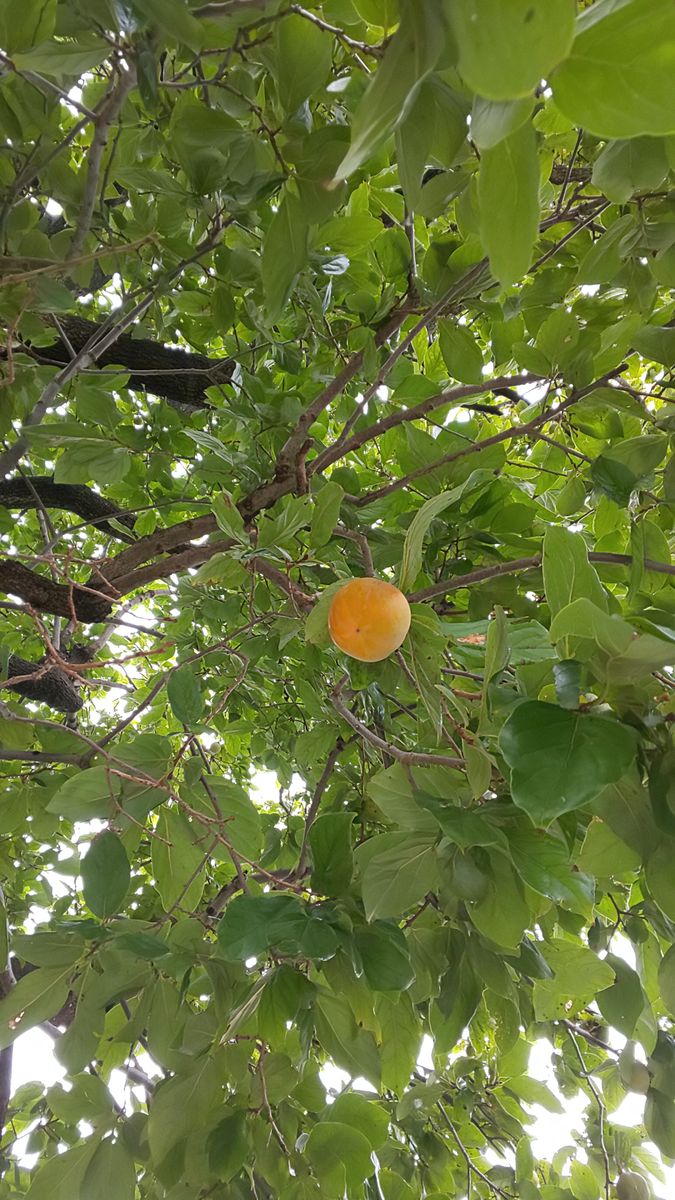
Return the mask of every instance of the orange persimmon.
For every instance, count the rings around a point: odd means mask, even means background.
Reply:
[[[369,577],[354,579],[345,584],[334,596],[329,610],[328,625],[331,638],[336,646],[351,657],[366,662],[376,662],[384,659],[400,647],[408,632],[411,621],[411,613],[407,599],[399,589],[385,581]]]

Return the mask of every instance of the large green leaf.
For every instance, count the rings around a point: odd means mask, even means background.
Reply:
[[[504,285],[515,283],[525,274],[531,263],[539,222],[539,171],[535,132],[528,122],[483,153],[479,170],[478,187],[480,210],[480,236],[494,275]]]
[[[582,16],[571,54],[550,77],[556,104],[569,119],[602,138],[629,138],[644,134],[662,135],[675,132],[675,113],[670,102],[673,63],[675,59],[675,14],[669,0],[633,0],[623,5],[600,5],[598,16],[592,10]]]
[[[635,734],[629,727],[605,718],[571,712],[547,703],[528,701],[517,706],[503,727],[500,737],[500,749],[510,769],[513,801],[526,811],[536,825],[545,826],[563,813],[581,807],[596,798],[606,786],[618,780],[627,771],[634,759],[636,744]]]
[[[443,45],[443,21],[438,5],[431,0],[420,0],[417,4],[405,7],[400,26],[388,46],[380,68],[372,79],[353,121],[351,146],[336,171],[336,179],[346,179],[363,163],[376,152],[401,121],[412,104],[421,84],[436,64]]]
[[[332,41],[318,26],[300,16],[291,13],[277,23],[275,34],[276,72],[281,103],[288,113],[293,113],[310,94],[316,93],[328,79],[332,60]]]
[[[459,48],[459,69],[467,84],[480,95],[493,100],[508,100],[530,94],[556,65],[565,58],[571,47],[574,35],[574,4],[569,0],[458,0],[448,7],[452,26]]]
[[[119,910],[122,905],[130,883],[130,866],[126,851],[118,836],[108,829],[97,836],[81,863],[81,872],[83,883],[83,893],[85,901],[92,912],[102,918],[110,917]]]
[[[429,835],[389,833],[372,838],[357,849],[355,856],[356,865],[361,877],[361,887],[366,914],[370,921],[378,917],[395,917],[401,915],[423,898],[435,884],[436,876],[433,840]]]

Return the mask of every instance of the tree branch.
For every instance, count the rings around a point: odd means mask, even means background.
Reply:
[[[112,537],[132,543],[133,539],[110,524],[109,518],[113,518],[130,529],[134,526],[134,518],[84,484],[56,484],[51,476],[24,476],[0,481],[0,506],[8,508],[32,509],[42,506],[47,509],[58,509],[73,513]]]
[[[494,578],[541,566],[542,554],[505,562],[501,562],[477,569],[464,575],[456,575],[420,590],[408,596],[410,603],[422,603],[432,598],[445,595],[449,592]],[[633,559],[631,555],[606,552],[589,552],[589,561],[600,564],[631,566]],[[675,576],[675,564],[662,563],[649,559],[644,559],[644,569],[660,573]]]
[[[364,741],[408,766],[428,766],[432,765],[463,769],[465,765],[463,759],[430,753],[404,750],[384,740],[374,733],[351,712],[341,698],[340,693],[346,681],[346,675],[336,687],[331,698],[334,707],[338,713]]]
[[[309,849],[309,834],[318,813],[322,798],[340,754],[347,744],[342,738],[338,738],[334,747],[329,754],[323,771],[314,790],[310,804],[306,814],[301,850],[295,874],[300,878],[304,875]]]
[[[520,374],[515,376],[501,377],[474,385],[462,385],[427,398],[416,405],[390,414],[366,429],[354,434],[344,442],[327,448],[308,464],[308,475],[321,472],[334,463],[386,431],[403,423],[420,419],[436,409],[448,405],[458,405],[462,400],[506,387],[511,387],[531,383],[540,382],[540,377],[530,375]],[[401,486],[417,473],[413,473],[402,481],[394,481]],[[433,470],[437,463],[421,470]],[[376,496],[380,493],[371,493]]]
[[[96,365],[101,368],[116,366],[129,371],[129,388],[161,397],[178,410],[187,412],[211,407],[205,393],[207,388],[224,384],[230,380],[234,367],[233,359],[211,359],[204,355],[175,346],[165,345],[159,340],[121,335],[109,349],[97,356]],[[48,347],[21,347],[40,365],[67,365],[72,357],[72,349],[79,351],[100,333],[105,324],[76,316],[64,315],[59,317],[59,326],[65,335]]]
[[[67,261],[78,256],[81,252],[91,225],[98,189],[103,157],[107,143],[109,128],[116,120],[128,95],[136,81],[136,68],[132,65],[121,73],[118,79],[94,117],[94,133],[87,157],[87,171],[82,202]]]

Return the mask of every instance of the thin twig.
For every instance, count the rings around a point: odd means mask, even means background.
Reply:
[[[605,1200],[609,1200],[611,1184],[611,1171],[608,1152],[605,1140],[605,1131],[606,1109],[602,1097],[594,1083],[590,1073],[587,1069],[578,1042],[570,1025],[566,1024],[567,1033],[572,1043],[581,1067],[582,1074],[597,1104],[598,1112],[600,1149],[602,1154],[604,1170],[604,1184]]]
[[[334,707],[339,714],[361,738],[385,754],[390,756],[406,765],[415,766],[435,765],[453,768],[464,769],[465,764],[463,759],[419,751],[407,751],[388,742],[374,733],[350,711],[342,699],[340,694],[347,680],[345,675],[333,691],[331,698]]]
[[[67,261],[78,256],[81,252],[91,225],[97,194],[103,158],[107,143],[109,129],[118,117],[128,95],[136,81],[136,68],[131,64],[119,77],[94,119],[94,134],[87,157],[87,172],[82,202]]]

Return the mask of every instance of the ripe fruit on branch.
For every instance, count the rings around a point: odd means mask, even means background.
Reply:
[[[336,646],[350,656],[363,662],[374,662],[381,661],[400,647],[408,632],[411,621],[410,607],[406,598],[400,590],[388,582],[368,577],[352,579],[335,594],[330,607],[328,621],[330,636]]]

